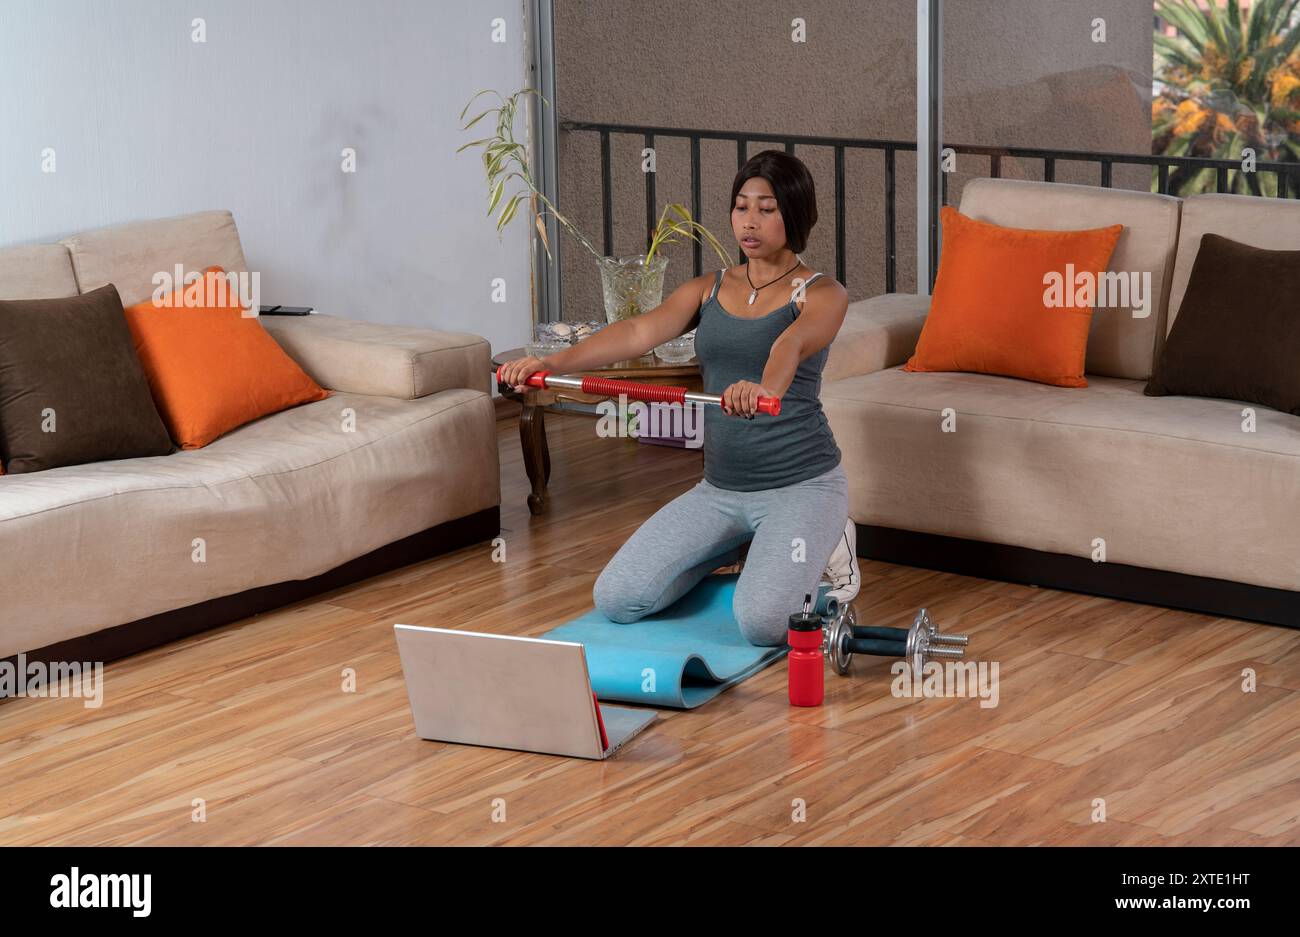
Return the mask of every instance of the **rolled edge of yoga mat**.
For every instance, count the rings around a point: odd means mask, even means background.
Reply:
[[[733,573],[708,577],[671,606],[630,624],[614,623],[594,609],[539,636],[544,639],[570,641],[583,644],[591,684],[599,699],[642,705],[693,708],[785,656],[788,647],[762,647],[749,644],[741,634],[732,614],[735,587],[740,575]],[[642,686],[647,666],[657,674],[654,694],[647,694]]]

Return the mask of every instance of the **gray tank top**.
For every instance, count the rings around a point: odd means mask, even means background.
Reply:
[[[729,490],[750,491],[787,486],[823,474],[838,465],[841,455],[819,401],[822,371],[828,355],[829,346],[799,363],[793,382],[781,400],[781,412],[777,417],[757,413],[752,420],[724,413],[720,407],[704,407],[704,478],[712,485]],[[800,314],[794,300],[767,315],[755,318],[736,317],[723,309],[717,297],[724,271],[718,271],[713,289],[700,311],[694,344],[706,393],[718,394],[737,380],[760,382],[773,343]],[[823,274],[817,273],[807,281],[809,285]]]

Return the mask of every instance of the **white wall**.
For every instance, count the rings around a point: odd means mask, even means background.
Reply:
[[[485,134],[460,132],[458,114],[474,92],[489,87],[508,95],[523,85],[527,68],[522,0],[0,0],[0,245],[52,240],[87,228],[224,206],[235,214],[250,269],[260,271],[263,302],[314,305],[323,313],[476,332],[500,349],[523,344],[531,327],[527,220],[520,213],[500,241],[486,211],[485,183],[478,151],[454,152],[461,143]],[[357,150],[357,173],[341,172],[341,150],[349,145]],[[507,303],[491,303],[491,280],[505,279]],[[193,18],[206,20],[206,44],[191,41]],[[504,18],[507,43],[491,42],[491,23]],[[41,151],[55,148],[55,173],[42,173]],[[526,120],[520,115],[515,136],[527,140]]]

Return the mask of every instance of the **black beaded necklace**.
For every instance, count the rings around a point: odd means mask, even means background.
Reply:
[[[745,263],[745,269],[747,280],[752,289],[748,299],[748,304],[753,305],[760,290],[777,282],[783,279],[796,269],[802,264],[802,260],[797,260],[796,264],[780,276],[762,286],[755,287],[749,274],[749,264]]]

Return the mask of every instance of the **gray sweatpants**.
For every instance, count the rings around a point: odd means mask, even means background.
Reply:
[[[621,547],[599,575],[592,593],[597,610],[615,622],[628,623],[657,612],[680,598],[716,568],[736,562],[742,544],[752,540],[734,595],[733,613],[743,635],[752,645],[773,646],[786,644],[789,615],[801,610],[804,594],[815,593],[826,564],[844,530],[848,515],[847,479],[841,463],[824,474],[784,487],[747,492],[721,489],[704,480],[657,511]]]

